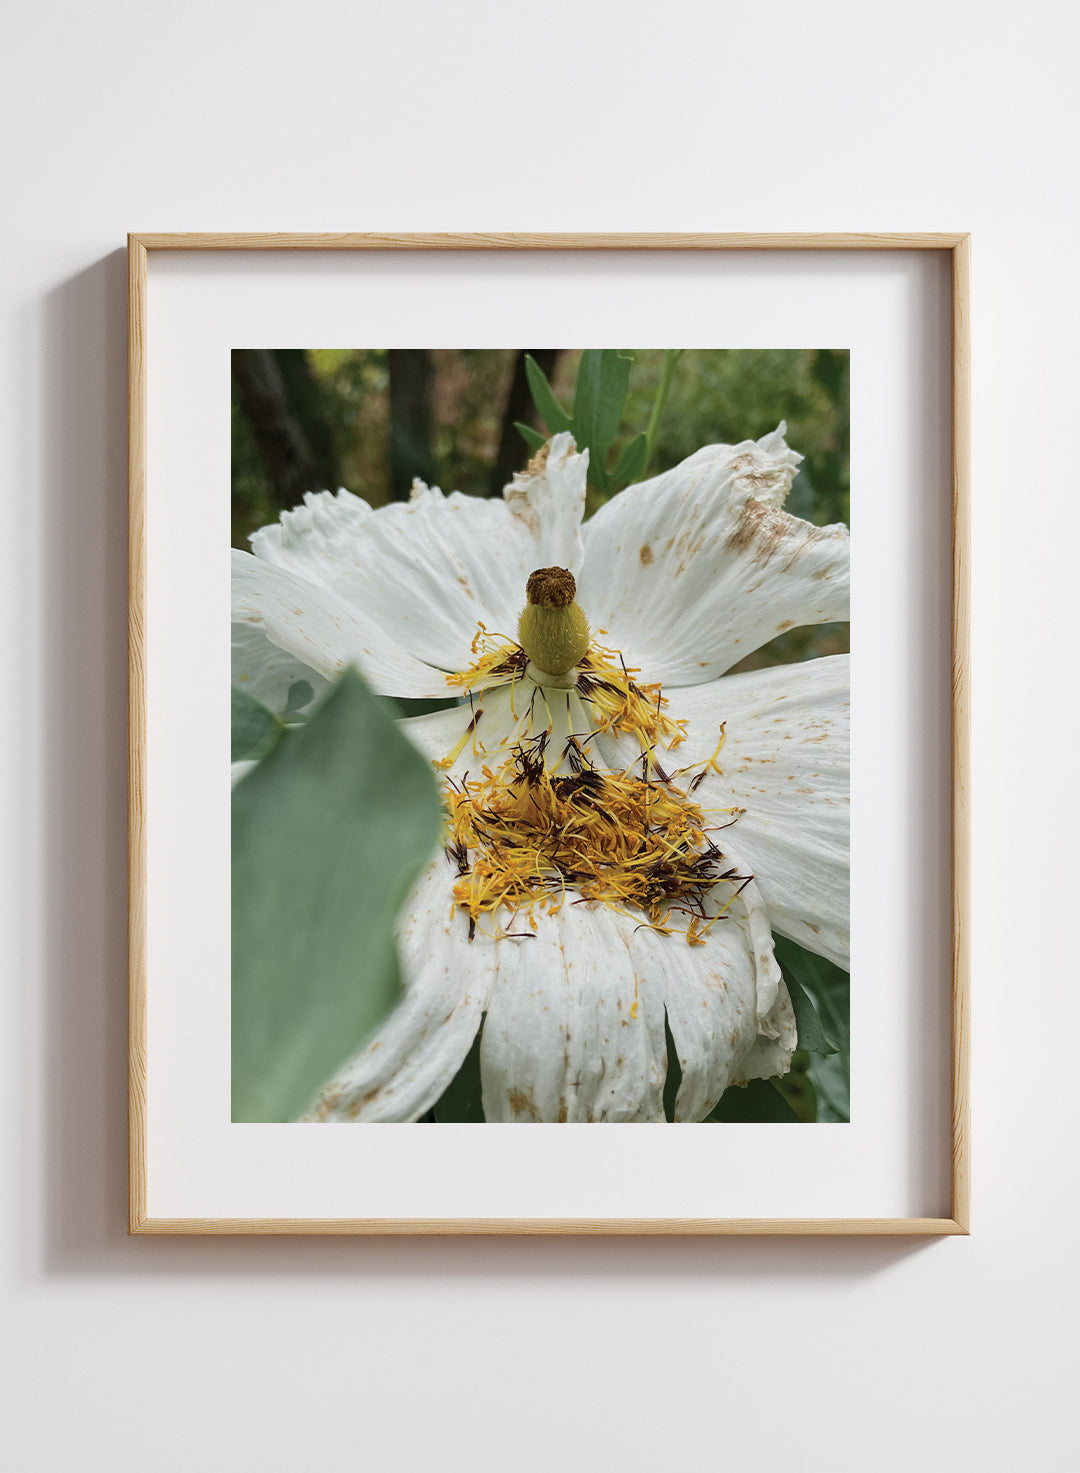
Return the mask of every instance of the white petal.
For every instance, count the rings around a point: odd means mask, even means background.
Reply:
[[[841,655],[727,677],[707,685],[672,692],[668,715],[689,721],[689,738],[669,756],[681,769],[705,762],[714,752],[722,723],[726,723],[725,742],[718,759],[722,777],[710,771],[692,795],[705,809],[745,808],[735,825],[715,835],[715,841],[753,874],[775,930],[846,968],[849,964],[849,839],[850,817],[849,774],[850,658]],[[716,823],[727,822],[726,815],[716,814]]]
[[[576,454],[569,434],[555,437],[542,470],[516,476],[501,500],[444,493],[417,483],[410,502],[394,502],[375,511],[349,492],[309,494],[300,508],[283,514],[279,524],[260,529],[250,540],[257,558],[313,581],[374,621],[388,637],[418,659],[452,670],[464,670],[474,659],[470,646],[479,622],[513,639],[529,573],[539,566],[557,564],[576,571],[581,561],[580,523],[584,508],[587,455]]]
[[[606,630],[605,642],[620,649],[629,664],[641,668],[645,679],[687,686],[712,679],[786,629],[849,617],[849,534],[844,526],[815,527],[779,509],[800,458],[785,445],[781,429],[756,443],[706,447],[666,474],[623,490],[584,526],[585,562],[579,585],[579,601],[593,627]]]
[[[655,1003],[664,1004],[682,1071],[675,1112],[676,1121],[698,1121],[708,1114],[729,1084],[743,1077],[743,1062],[750,1058],[762,1029],[774,1031],[771,1016],[759,1014],[759,996],[771,990],[772,947],[769,941],[765,977],[761,977],[745,908],[736,901],[726,919],[715,922],[702,946],[690,946],[681,935],[662,936],[645,928],[634,933],[630,948],[646,994]],[[784,1072],[790,1062],[790,1048],[785,1059],[778,1053],[776,1073]]]
[[[243,759],[231,763],[230,772],[230,779],[231,787],[235,787],[237,783],[259,764],[257,760]]]
[[[232,623],[247,623],[265,632],[268,640],[329,680],[354,663],[374,690],[383,694],[434,698],[449,693],[443,672],[421,663],[385,634],[365,613],[349,605],[331,591],[241,551],[232,551]]]
[[[232,683],[277,714],[283,714],[288,704],[290,690],[299,682],[305,682],[312,688],[313,696],[306,706],[296,708],[308,712],[327,687],[327,680],[315,670],[284,651],[268,639],[261,625],[240,620],[232,625]]]
[[[761,1021],[759,1034],[749,1053],[742,1060],[732,1083],[741,1084],[757,1078],[773,1078],[787,1072],[790,1067],[792,1054],[797,1044],[797,1034],[794,1014],[786,986],[782,982],[771,1012]]]
[[[503,492],[505,502],[515,520],[528,530],[533,540],[528,552],[540,560],[523,570],[530,573],[537,566],[560,566],[576,574],[582,565],[583,548],[580,528],[584,512],[589,451],[577,452],[572,435],[564,432],[554,436],[523,472],[517,474]],[[523,583],[517,591],[517,608],[525,601]]]
[[[666,1056],[662,1009],[645,1005],[628,945],[633,923],[602,907],[566,904],[558,915],[537,912],[536,940],[500,941],[499,948],[514,949],[498,972],[482,1034],[481,1063],[485,1117],[490,1121],[660,1121]],[[514,929],[527,929],[521,919]]]
[[[399,720],[399,727],[430,761],[439,765],[441,778],[459,777],[467,770],[477,774],[484,763],[493,769],[507,759],[512,742],[530,734],[531,728],[528,712],[532,682],[521,681],[514,689],[509,685],[495,687],[476,693],[470,701],[441,711]],[[457,755],[448,767],[441,764],[456,751]]]
[[[477,1032],[495,969],[494,945],[481,938],[468,944],[467,927],[460,915],[450,918],[452,868],[441,854],[424,873],[402,911],[398,940],[405,994],[401,1002],[366,1047],[345,1066],[319,1096],[309,1119],[365,1122],[413,1120],[430,1108],[440,1097],[461,1066]]]

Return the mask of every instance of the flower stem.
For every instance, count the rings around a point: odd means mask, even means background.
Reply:
[[[675,367],[684,350],[666,349],[664,353],[664,364],[660,381],[654,401],[646,433],[646,458],[644,470],[647,475],[652,464],[659,427],[665,410],[671,383]]]

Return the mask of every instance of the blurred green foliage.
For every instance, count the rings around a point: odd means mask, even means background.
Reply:
[[[792,513],[818,523],[849,520],[848,430],[849,371],[847,350],[689,350],[682,353],[672,376],[665,412],[658,428],[651,472],[664,471],[706,444],[758,438],[786,418],[789,443],[806,457],[787,503]],[[296,350],[271,350],[281,365],[291,408],[320,455],[315,458],[336,468],[341,484],[377,506],[408,490],[391,486],[390,350],[314,350],[303,353],[309,375],[297,372]],[[438,485],[476,495],[489,495],[490,473],[496,458],[519,350],[429,350],[430,457]],[[234,384],[232,465],[234,545],[246,547],[248,533],[279,514],[274,487]],[[634,361],[614,454],[646,429],[664,370],[665,350],[619,349]],[[563,404],[574,403],[581,350],[558,350],[551,385]],[[530,453],[521,445],[522,465]],[[331,489],[323,482],[307,489]]]

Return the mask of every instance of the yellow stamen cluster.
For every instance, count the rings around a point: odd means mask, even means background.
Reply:
[[[643,923],[666,934],[679,930],[690,944],[704,944],[705,933],[722,916],[749,877],[737,873],[710,838],[703,811],[674,783],[591,768],[576,738],[569,737],[558,760],[571,768],[567,775],[552,774],[544,757],[550,736],[546,733],[514,747],[511,758],[495,772],[484,766],[480,780],[450,782],[447,797],[450,838],[446,852],[460,874],[453,891],[454,906],[468,913],[471,938],[480,919],[506,906],[506,923],[495,935],[529,935],[511,930],[518,913],[525,912],[534,926],[537,906],[554,914],[565,904],[599,901],[625,912],[639,912]],[[713,891],[721,881],[728,883],[719,906]]]
[[[529,663],[528,658],[521,646],[504,635],[489,633],[484,623],[479,623],[471,644],[471,652],[479,658],[462,672],[447,673],[447,685],[460,687],[465,693],[515,681],[523,675]]]
[[[649,758],[651,765],[656,765],[652,754],[660,744],[674,750],[686,737],[686,723],[672,721],[662,710],[667,704],[659,683],[637,686],[632,677],[640,673],[639,669],[626,667],[618,653],[593,644],[579,664],[577,690],[582,699],[590,703],[597,730],[616,736],[632,735]]]

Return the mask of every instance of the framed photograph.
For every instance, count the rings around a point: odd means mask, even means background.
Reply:
[[[137,1233],[966,1234],[969,1230],[967,1062],[967,583],[969,492],[968,236],[146,235],[130,237],[130,1231]]]

